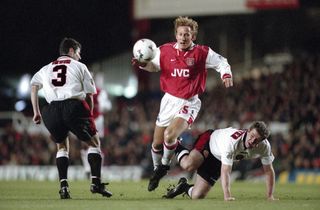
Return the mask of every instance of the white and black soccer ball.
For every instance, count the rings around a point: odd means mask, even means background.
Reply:
[[[138,60],[139,62],[144,63],[150,62],[155,56],[157,48],[156,44],[151,40],[149,39],[144,39],[141,39],[136,42],[133,47],[133,54],[134,58]]]

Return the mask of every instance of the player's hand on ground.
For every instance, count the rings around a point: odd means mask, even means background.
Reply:
[[[280,199],[278,198],[274,198],[273,196],[269,196],[267,199],[270,201],[278,201]]]
[[[42,119],[41,115],[37,114],[36,113],[33,117],[33,122],[36,124],[40,124]]]
[[[224,200],[227,201],[235,201],[235,198],[233,197],[225,197]]]
[[[132,58],[131,61],[131,65],[135,67],[145,67],[146,65],[146,63],[142,63],[137,60],[136,58]]]

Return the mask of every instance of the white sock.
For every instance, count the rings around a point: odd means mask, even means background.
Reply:
[[[62,157],[66,157],[69,158],[69,155],[67,151],[65,150],[58,150],[56,154],[56,158]]]
[[[162,150],[158,150],[153,147],[152,146],[151,152],[153,163],[154,169],[161,164],[162,152]]]
[[[178,144],[178,142],[176,139],[174,142],[169,144],[165,142],[163,143],[164,145],[164,149],[163,156],[161,161],[163,165],[170,165],[171,160],[175,153],[175,150]]]
[[[194,186],[190,187],[187,193],[190,198],[192,198],[192,193],[193,187]]]

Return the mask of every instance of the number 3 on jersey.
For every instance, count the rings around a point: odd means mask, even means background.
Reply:
[[[56,73],[57,78],[56,79],[52,79],[52,84],[55,86],[63,86],[66,82],[66,80],[67,66],[63,65],[58,65],[53,68],[53,72],[57,72],[57,75]]]

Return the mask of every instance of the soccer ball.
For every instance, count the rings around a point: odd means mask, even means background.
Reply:
[[[133,54],[134,58],[138,60],[138,62],[145,63],[150,62],[155,56],[157,47],[155,43],[152,40],[148,39],[140,39],[134,44],[133,49]]]

